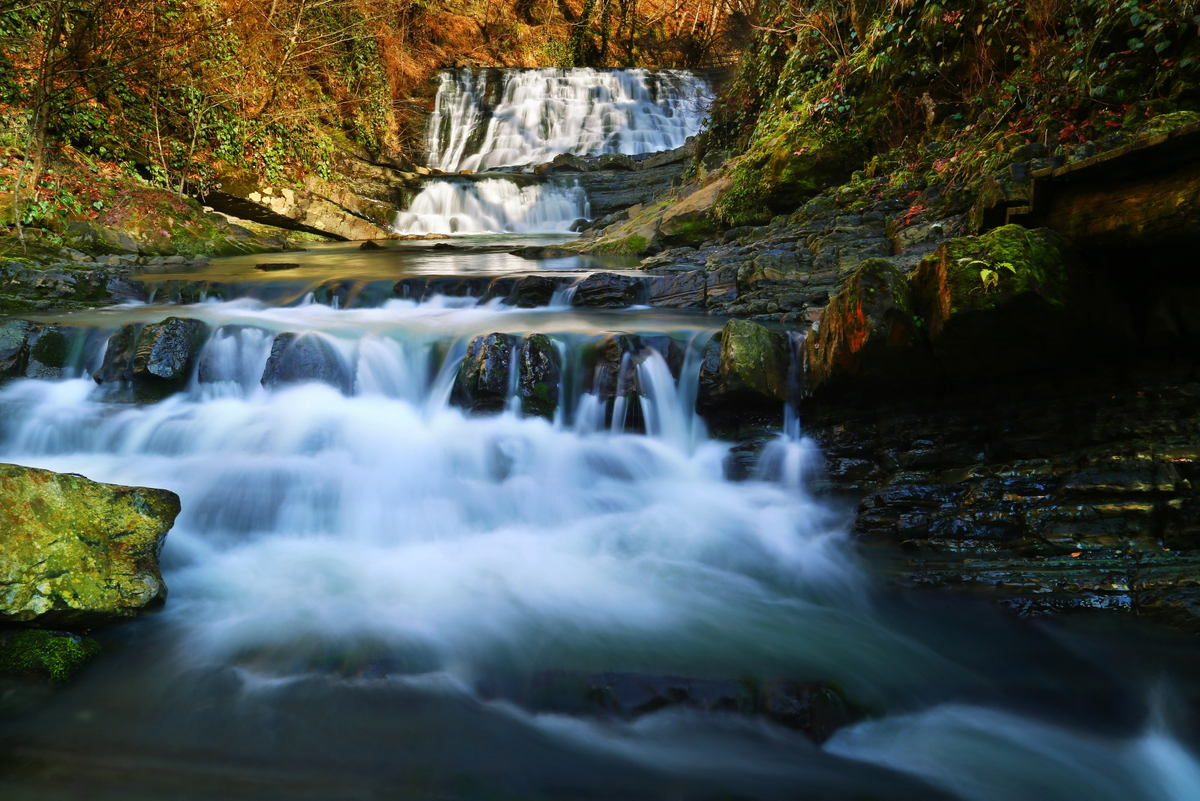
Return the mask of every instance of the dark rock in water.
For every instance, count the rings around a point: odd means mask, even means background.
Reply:
[[[166,592],[157,560],[166,534],[181,509],[176,494],[163,490],[100,484],[79,476],[11,465],[0,466],[0,537],[0,618],[10,622],[48,626],[88,627],[127,620],[164,600]]]
[[[271,272],[269,271],[279,271],[299,268],[301,265],[297,263],[288,263],[281,262],[277,263],[260,263],[255,265],[256,270]]]
[[[11,377],[19,375],[23,372],[28,355],[28,342],[30,335],[36,328],[35,324],[22,320],[14,320],[0,325],[0,378]]]
[[[560,356],[552,341],[545,335],[538,334],[526,337],[522,342],[518,354],[518,391],[523,414],[552,418],[558,405],[561,377]]]
[[[122,327],[109,338],[101,367],[93,373],[93,379],[98,383],[105,383],[133,380],[133,366],[141,325],[127,325]]]
[[[571,283],[573,279],[565,277],[556,277],[536,275],[529,275],[518,280],[507,300],[508,304],[523,308],[531,308],[549,305],[555,293],[561,288]]]
[[[275,388],[292,384],[314,381],[326,383],[348,394],[351,388],[351,379],[344,367],[338,353],[325,337],[311,333],[300,334],[282,333],[275,337],[269,357],[260,382],[264,387]]]
[[[451,394],[451,402],[467,410],[478,412],[494,412],[503,411],[508,395],[513,352],[517,345],[516,337],[498,332],[474,338],[469,344],[467,354],[459,368]]]
[[[642,293],[642,279],[638,276],[609,273],[595,273],[577,282],[572,297],[572,304],[576,306],[614,308],[628,307],[640,302]]]
[[[531,246],[513,250],[509,253],[530,260],[544,260],[575,257],[581,256],[578,251],[562,247],[548,246]]]
[[[609,335],[599,340],[595,345],[593,373],[585,378],[585,390],[596,395],[601,401],[608,402],[619,396],[623,397],[633,394],[636,390],[636,372],[633,360],[637,350],[636,343],[632,337],[625,335]]]
[[[434,245],[429,249],[432,251],[452,251],[460,249],[454,245],[446,243],[439,243]]]
[[[779,724],[804,733],[817,743],[824,742],[838,729],[862,717],[860,711],[831,686],[823,683],[779,682],[769,684],[759,690],[750,682],[619,672],[588,674],[570,671],[545,671],[534,674],[522,682],[493,677],[477,689],[484,698],[504,697],[536,712],[633,719],[665,709],[684,708],[704,713],[730,714],[751,717],[760,714]]]
[[[118,276],[109,279],[106,284],[106,289],[113,301],[121,303],[132,302],[144,302],[148,299],[145,286],[142,282]]]
[[[822,683],[775,682],[764,686],[761,693],[761,710],[763,715],[784,726],[805,733],[818,744],[826,741],[834,732],[861,717],[833,687]]]
[[[159,381],[170,384],[179,384],[186,380],[207,334],[207,327],[203,322],[193,319],[172,317],[160,323],[145,326],[138,337],[137,348],[133,363],[133,376],[135,380]]]
[[[207,326],[199,320],[172,317],[154,325],[125,325],[110,337],[101,367],[92,375],[97,383],[128,381],[145,388],[168,389],[179,386],[186,381],[206,339]]]
[[[470,297],[482,300],[509,297],[519,280],[514,277],[506,276],[495,278],[484,276],[423,276],[402,279],[395,284],[393,290],[396,297],[418,301],[434,296],[457,297]]]
[[[38,328],[30,333],[27,341],[29,346],[25,374],[28,378],[53,379],[64,378],[72,353],[72,340],[76,332],[73,328],[52,325]]]
[[[384,249],[378,243],[373,240],[366,240],[357,248],[361,251],[374,251]]]

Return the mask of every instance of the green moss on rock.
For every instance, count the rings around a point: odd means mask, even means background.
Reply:
[[[0,673],[17,677],[36,676],[54,683],[65,683],[70,681],[100,653],[100,645],[93,639],[63,632],[39,630],[28,630],[12,633],[0,642]]]

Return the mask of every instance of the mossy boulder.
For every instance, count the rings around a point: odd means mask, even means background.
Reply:
[[[734,226],[766,224],[776,215],[793,212],[806,201],[828,188],[843,183],[864,161],[864,151],[860,143],[847,133],[819,132],[813,127],[801,123],[788,131],[755,143],[749,152],[733,162],[729,169],[729,183],[721,192],[713,207],[713,214],[719,221]]]
[[[951,371],[994,372],[1023,364],[1029,356],[1044,355],[1060,346],[1066,338],[1067,315],[1075,256],[1061,237],[1047,229],[1030,230],[1011,224],[978,236],[949,240],[921,262],[911,279],[913,310],[927,321],[930,339],[936,355]]]
[[[847,387],[867,381],[893,382],[919,380],[929,375],[936,367],[919,318],[915,315],[907,276],[885,259],[865,260],[828,304],[817,328],[804,342],[804,391],[810,394],[833,387]]]
[[[180,510],[179,497],[170,491],[96,483],[78,475],[0,464],[0,496],[6,501],[0,508],[0,620],[45,626],[89,627],[127,620],[164,601],[167,592],[157,563],[165,537]]]
[[[94,639],[66,632],[39,630],[23,630],[13,632],[0,639],[0,674],[16,677],[34,677],[54,683],[65,683],[70,681],[100,653],[100,646]]]
[[[29,331],[27,357],[25,365],[25,375],[30,378],[49,379],[59,379],[64,377],[75,353],[75,335],[79,330],[69,327],[50,325],[52,326],[39,326]]]
[[[708,406],[728,402],[778,407],[788,400],[791,351],[787,336],[750,321],[730,319],[719,334],[719,349],[715,342],[710,347],[715,358],[706,358],[701,377],[701,404]]]

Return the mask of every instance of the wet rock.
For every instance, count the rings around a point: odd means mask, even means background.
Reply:
[[[325,337],[312,333],[299,334],[293,333],[282,333],[275,337],[261,380],[263,387],[272,388],[312,381],[326,383],[347,394],[351,388],[351,380],[336,349]]]
[[[509,251],[511,254],[530,260],[544,260],[577,257],[581,254],[577,250],[554,246],[530,246]]]
[[[393,291],[397,297],[419,301],[434,296],[457,297],[470,297],[482,300],[499,297],[504,298],[510,296],[519,281],[515,278],[506,276],[497,278],[485,276],[423,276],[403,279],[394,284]]]
[[[14,377],[23,373],[28,353],[28,342],[30,335],[36,328],[35,324],[22,320],[13,320],[0,325],[0,378]]]
[[[507,334],[493,333],[475,338],[469,344],[467,353],[457,372],[451,395],[451,403],[473,412],[497,412],[503,410],[508,397],[513,354],[518,342],[517,338]]]
[[[361,243],[358,248],[361,251],[374,251],[384,249],[379,244],[372,240],[368,240]]]
[[[558,405],[561,379],[560,356],[552,341],[545,335],[538,334],[526,337],[522,342],[517,355],[518,365],[518,390],[523,414],[552,418]]]
[[[186,381],[206,338],[208,328],[203,322],[194,319],[171,317],[159,323],[145,326],[139,336],[133,364],[133,376],[135,380],[159,381],[165,384],[178,385]]]
[[[549,305],[556,291],[572,283],[573,278],[531,275],[518,280],[507,300],[509,304],[522,308],[533,308]]]
[[[0,513],[0,620],[49,626],[88,627],[127,620],[164,600],[166,593],[157,561],[166,535],[180,510],[178,497],[169,491],[95,483],[84,477],[4,464],[0,468],[0,495],[7,499]]]
[[[761,693],[761,709],[764,716],[791,729],[803,732],[817,743],[823,743],[837,730],[854,722],[861,717],[847,702],[840,692],[828,684],[816,683],[773,682],[763,687]]]
[[[637,304],[641,300],[642,290],[642,280],[637,276],[608,273],[595,273],[575,283],[571,303],[576,306],[599,308],[622,308]]]
[[[733,402],[761,405],[781,406],[788,398],[791,361],[790,346],[787,337],[750,321],[730,320],[725,325],[716,344],[710,343],[702,369],[701,380],[701,405],[726,405]]]
[[[76,330],[68,327],[51,325],[37,328],[29,333],[28,341],[29,347],[25,375],[30,378],[49,379],[56,380],[64,377],[72,355],[73,340]]]
[[[133,380],[133,364],[137,349],[138,341],[141,325],[125,325],[109,337],[102,364],[93,374],[93,379],[98,383],[108,383]]]
[[[937,367],[922,329],[915,318],[906,276],[887,261],[876,259],[864,262],[826,307],[818,330],[809,335],[804,344],[804,392],[811,393],[868,382],[887,383],[925,380]]]
[[[255,269],[260,271],[269,272],[297,269],[301,266],[299,263],[285,262],[270,262],[266,263],[260,263],[255,265]]]

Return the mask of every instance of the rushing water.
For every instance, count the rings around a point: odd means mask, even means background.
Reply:
[[[75,685],[20,708],[11,697],[0,706],[0,791],[4,798],[717,798],[1193,798],[1200,779],[1186,724],[1197,697],[1192,643],[1123,627],[1111,632],[1019,624],[984,606],[889,596],[846,540],[846,510],[813,498],[805,487],[820,454],[796,429],[769,445],[759,475],[738,483],[725,477],[729,444],[711,438],[694,411],[699,356],[721,321],[648,310],[590,313],[560,307],[520,310],[467,298],[365,300],[346,308],[312,302],[310,270],[364,282],[419,272],[489,272],[530,265],[488,252],[435,251],[415,245],[367,255],[336,247],[304,256],[297,275],[255,275],[236,260],[215,263],[203,276],[241,286],[237,299],[174,307],[140,305],[52,318],[77,328],[74,369],[60,380],[19,379],[0,388],[0,460],[86,474],[96,480],[170,488],[184,505],[162,556],[170,598],[163,612],[101,635],[107,652]],[[832,680],[872,713],[822,746],[759,718],[675,709],[627,721],[531,710],[486,688],[526,684],[545,671],[621,671],[743,681]],[[562,407],[554,419],[464,413],[449,404],[450,381],[471,337],[495,331],[548,333],[563,357]],[[123,323],[157,321],[170,314],[202,319],[212,332],[203,351],[207,377],[158,402],[131,402],[127,393],[91,381],[108,335]],[[352,380],[343,391],[319,382],[269,389],[259,383],[275,332],[311,332],[328,340]],[[623,424],[632,411],[605,413],[584,377],[595,341],[615,332],[641,335],[642,346],[621,368],[633,372],[644,435]]]
[[[546,163],[562,153],[584,156],[612,154],[639,156],[679,147],[698,132],[711,99],[711,86],[703,77],[682,71],[604,70],[570,69],[443,71],[433,110],[428,122],[426,149],[428,166],[446,172],[476,173]],[[591,217],[584,189],[560,180],[532,183],[490,172],[488,179],[431,178],[405,211],[398,214],[393,227],[406,234],[544,233],[569,231],[578,220]]]

